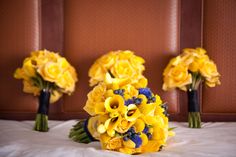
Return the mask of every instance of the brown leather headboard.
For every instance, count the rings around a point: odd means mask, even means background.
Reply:
[[[0,77],[0,109],[1,117],[6,118],[10,118],[18,113],[26,114],[35,112],[37,105],[35,98],[22,92],[22,85],[20,81],[16,81],[13,77],[13,73],[17,67],[21,65],[24,58],[29,55],[30,51],[40,48],[40,9],[40,1],[36,0],[0,0],[0,22],[1,20],[0,29],[0,51],[1,57],[0,68],[1,72]]]
[[[45,48],[54,51],[60,51],[62,55],[66,57],[77,70],[79,79],[75,93],[71,96],[65,96],[55,104],[50,106],[50,119],[60,119],[81,118],[88,115],[82,109],[86,101],[86,95],[91,89],[88,83],[88,70],[97,57],[111,50],[124,50],[129,49],[134,51],[146,60],[145,66],[146,66],[145,76],[149,79],[149,85],[152,90],[160,95],[164,101],[168,102],[172,120],[182,121],[187,119],[187,112],[186,93],[177,91],[167,92],[163,92],[161,88],[162,84],[162,74],[163,70],[170,58],[179,54],[181,49],[185,47],[192,47],[201,46],[202,41],[204,47],[208,50],[209,54],[216,62],[222,75],[222,85],[214,89],[207,89],[203,88],[201,112],[203,116],[203,120],[236,120],[236,107],[232,104],[236,104],[236,100],[219,96],[223,90],[232,97],[235,89],[227,90],[229,87],[234,85],[228,74],[234,76],[233,69],[226,69],[226,63],[233,62],[233,45],[229,45],[228,51],[225,51],[223,40],[233,43],[236,38],[229,35],[222,35],[226,26],[220,24],[221,17],[233,22],[228,22],[227,25],[230,29],[232,36],[236,27],[232,27],[236,21],[233,14],[233,9],[236,9],[234,0],[230,0],[222,6],[223,13],[219,14],[214,14],[222,3],[218,1],[215,3],[207,0],[203,1],[195,0],[190,1],[186,0],[177,1],[173,0],[138,0],[134,1],[120,0],[27,0],[19,2],[16,0],[4,0],[0,2],[0,21],[1,19],[0,31],[4,36],[0,35],[1,57],[5,59],[0,65],[3,74],[0,78],[1,89],[0,106],[0,118],[9,119],[33,119],[37,108],[37,99],[30,95],[24,94],[22,91],[21,81],[13,79],[12,75],[16,67],[20,66],[24,57],[28,55],[31,50]],[[225,54],[232,54],[231,57],[226,57],[222,63],[221,59]],[[221,38],[216,38],[216,34],[220,31]],[[212,23],[216,24],[215,29],[211,29]],[[214,17],[219,20],[215,21],[211,18]],[[216,42],[218,47],[213,47]],[[223,82],[228,81],[233,84]],[[223,104],[225,100],[228,104]]]

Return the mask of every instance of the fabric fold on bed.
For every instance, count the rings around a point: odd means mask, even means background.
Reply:
[[[101,149],[99,142],[95,142],[88,144],[82,144],[71,141],[68,137],[69,131],[73,125],[77,122],[76,120],[62,121],[49,121],[50,131],[45,133],[33,131],[34,121],[20,121],[0,120],[0,157],[40,157],[44,156],[55,157],[89,157],[93,156],[100,157],[124,157],[129,155],[116,152],[113,152]],[[236,153],[236,122],[231,122],[203,123],[202,128],[200,129],[191,129],[187,127],[187,123],[174,122],[170,122],[170,127],[178,127],[174,130],[177,135],[169,139],[166,147],[160,152],[144,154],[134,156],[151,157],[157,156],[166,157],[202,157],[217,157],[215,156],[234,157]]]

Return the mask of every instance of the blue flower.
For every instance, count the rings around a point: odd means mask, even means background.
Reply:
[[[148,133],[149,129],[146,125],[144,129],[142,132],[146,134]]]
[[[148,88],[140,88],[139,90],[139,94],[143,94],[144,95],[149,99],[152,97],[152,93],[150,89]]]
[[[134,104],[134,103],[133,99],[128,99],[125,101],[125,105],[128,106],[130,104]]]
[[[135,148],[138,148],[142,145],[142,141],[141,137],[135,134],[133,136],[132,135],[130,139],[136,144]]]

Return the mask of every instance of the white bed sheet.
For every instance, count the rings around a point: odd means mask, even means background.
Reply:
[[[95,142],[88,144],[82,144],[71,141],[68,137],[69,130],[76,122],[75,120],[63,121],[49,121],[50,131],[46,133],[37,132],[32,130],[34,122],[32,121],[21,121],[23,122],[14,121],[0,120],[0,157],[72,157],[117,157],[130,156],[121,153],[103,150],[101,150],[99,142]],[[165,157],[212,157],[236,157],[236,123],[229,122],[221,123],[204,123],[202,129],[191,129],[187,127],[187,123],[170,122],[170,127],[177,127],[175,130],[176,136],[169,139],[168,144],[161,152],[150,153],[134,156],[148,156],[152,157],[156,156]]]

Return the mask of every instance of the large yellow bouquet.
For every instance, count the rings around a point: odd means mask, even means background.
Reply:
[[[77,75],[75,70],[63,56],[62,58],[59,54],[45,50],[33,51],[30,56],[25,59],[21,68],[16,69],[14,76],[17,79],[23,79],[23,91],[27,93],[31,93],[35,95],[35,96],[39,96],[39,106],[38,113],[36,117],[35,130],[40,131],[48,131],[47,116],[49,108],[48,104],[56,102],[62,95],[63,93],[70,94],[74,91],[75,87],[75,83],[77,82]]]
[[[84,143],[88,143],[92,141],[99,140],[103,149],[121,152],[128,154],[135,154],[147,152],[153,152],[161,150],[166,144],[167,137],[174,133],[169,130],[167,112],[167,106],[162,101],[158,95],[154,95],[151,90],[147,86],[147,81],[143,76],[139,77],[144,80],[133,83],[128,74],[127,77],[111,76],[108,71],[104,77],[92,91],[88,93],[88,98],[84,109],[90,116],[87,120],[83,120],[79,122],[71,129],[69,137],[75,141]],[[130,51],[125,51],[125,53],[121,51],[115,53],[118,57],[120,52],[123,56],[127,52],[128,57],[130,55]],[[121,73],[126,72],[127,71],[121,71]],[[122,57],[127,58],[127,55]]]
[[[205,82],[206,86],[213,87],[220,84],[219,79],[220,75],[217,70],[215,63],[211,60],[209,58],[207,54],[205,49],[201,48],[191,49],[192,48],[187,48],[183,49],[183,53],[176,57],[170,60],[169,64],[168,64],[163,73],[164,78],[163,90],[170,90],[176,88],[183,90],[188,92],[189,117],[189,127],[195,128],[199,128],[202,126],[200,125],[201,121],[199,111],[199,105],[197,91],[201,82]]]

